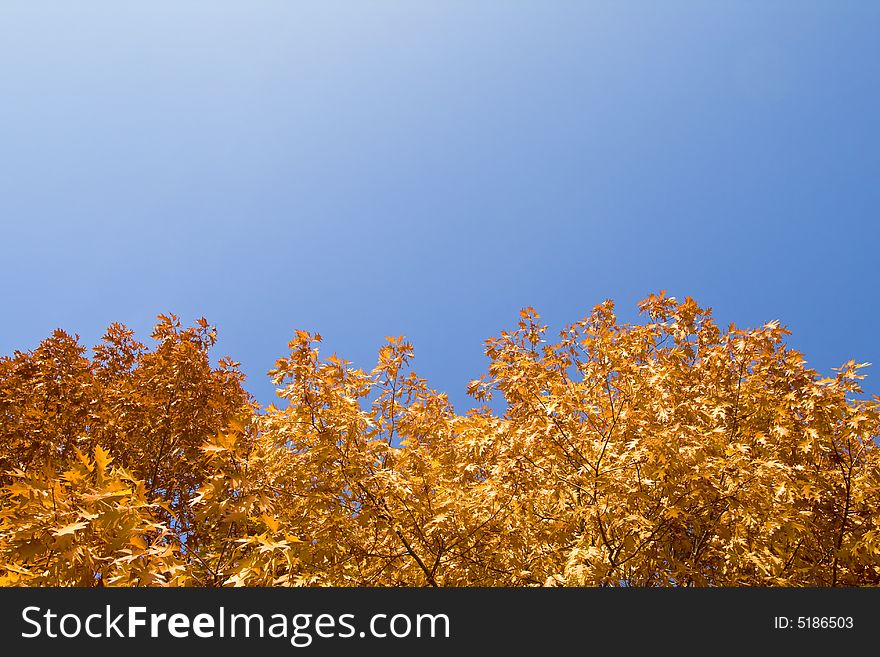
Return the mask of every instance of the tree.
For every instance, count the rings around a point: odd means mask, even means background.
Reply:
[[[151,352],[124,327],[113,325],[90,361],[76,339],[58,331],[33,351],[0,359],[0,459],[3,495],[0,505],[0,566],[4,584],[123,585],[642,586],[824,586],[877,584],[880,579],[880,532],[874,511],[880,501],[877,437],[880,433],[880,398],[864,399],[859,386],[863,364],[849,363],[823,379],[784,341],[788,332],[775,321],[756,329],[718,328],[707,309],[659,293],[641,301],[642,323],[620,324],[608,300],[549,342],[537,311],[524,309],[517,328],[487,341],[488,371],[468,388],[479,403],[500,395],[507,408],[500,415],[483,406],[458,415],[447,399],[410,370],[414,349],[400,337],[388,338],[372,371],[361,370],[337,356],[320,357],[320,335],[298,331],[271,373],[281,401],[261,409],[245,393],[237,364],[227,358],[212,368],[208,355],[216,334],[204,319],[183,330],[175,317],[160,316]]]
[[[183,329],[175,316],[160,316],[152,336],[158,343],[152,352],[133,338],[133,332],[120,325],[111,325],[90,361],[77,338],[58,330],[31,352],[19,352],[0,360],[0,482],[5,485],[0,511],[0,558],[14,582],[26,584],[82,584],[131,583],[131,575],[117,575],[120,565],[131,561],[131,549],[163,554],[162,560],[188,562],[204,535],[193,523],[194,513],[190,503],[206,476],[206,457],[200,448],[204,442],[235,420],[254,412],[235,363],[225,359],[212,369],[207,354],[217,335],[203,318],[192,328]],[[138,572],[137,583],[189,582],[189,567],[169,578],[163,561]],[[117,466],[106,472],[94,464],[114,462]],[[76,531],[56,534],[67,525],[79,526]],[[134,535],[135,546],[125,543]]]

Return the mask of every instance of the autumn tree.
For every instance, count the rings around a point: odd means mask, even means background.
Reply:
[[[509,500],[498,498],[465,444],[475,427],[460,427],[446,396],[429,389],[425,381],[405,369],[412,356],[412,346],[394,337],[380,351],[377,366],[367,374],[334,355],[322,363],[316,346],[321,337],[300,331],[290,345],[290,357],[280,359],[271,373],[286,407],[269,407],[256,421],[257,442],[239,442],[244,433],[221,436],[204,448],[214,457],[215,477],[203,490],[202,511],[218,523],[218,535],[230,537],[212,560],[232,584],[300,584],[428,586],[474,584],[478,579],[471,561],[479,562],[480,556],[468,554],[482,549]],[[468,421],[484,429],[482,422]]]
[[[202,536],[193,523],[191,500],[206,477],[206,457],[199,447],[236,418],[247,417],[252,409],[235,362],[223,360],[213,368],[207,354],[217,335],[203,318],[193,328],[182,328],[176,316],[160,316],[153,333],[157,345],[152,351],[133,338],[133,332],[120,325],[111,325],[90,360],[77,338],[59,330],[30,352],[18,352],[0,361],[0,479],[6,486],[0,514],[0,538],[6,569],[17,568],[13,581],[62,584],[103,584],[115,580],[114,568],[130,559],[132,549],[168,556],[167,549],[187,553],[195,551]],[[136,580],[141,583],[170,582],[166,572],[156,577],[145,573]],[[93,538],[113,546],[111,553],[95,546]],[[93,505],[104,499],[101,514]]]
[[[857,399],[860,364],[848,363],[829,379],[806,367],[802,355],[784,345],[785,330],[775,321],[755,330],[719,329],[691,298],[683,302],[661,295],[649,297],[639,305],[648,320],[642,325],[619,325],[610,302],[599,305],[590,316],[564,330],[555,345],[544,342],[545,329],[534,310],[523,311],[518,330],[488,342],[487,353],[492,360],[487,377],[471,387],[479,399],[500,392],[509,406],[502,430],[491,437],[523,463],[519,512],[510,516],[511,529],[527,534],[543,524],[557,528],[533,548],[554,558],[541,561],[541,574],[552,584],[601,585],[826,585],[874,583],[880,573],[875,513],[878,497],[878,403]]]
[[[388,338],[371,370],[361,370],[336,355],[320,356],[321,335],[299,330],[270,373],[280,399],[267,408],[257,408],[244,391],[236,363],[225,359],[212,368],[208,354],[216,335],[204,319],[184,329],[174,317],[160,316],[150,351],[125,328],[114,324],[90,360],[76,339],[58,331],[33,351],[0,359],[0,475],[4,489],[0,511],[0,567],[6,584],[462,586],[827,586],[876,584],[880,579],[880,531],[874,512],[880,502],[877,438],[880,433],[880,398],[865,399],[859,386],[862,365],[850,361],[828,378],[807,367],[802,355],[784,344],[788,332],[776,321],[756,329],[718,328],[707,309],[660,294],[641,301],[642,322],[623,325],[609,300],[550,340],[537,312],[524,309],[517,327],[487,341],[488,371],[468,386],[478,404],[499,397],[506,408],[499,414],[484,405],[462,414],[411,370],[413,347],[401,337]]]

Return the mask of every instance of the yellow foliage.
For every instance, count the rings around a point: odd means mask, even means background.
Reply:
[[[299,330],[270,373],[282,402],[260,410],[243,390],[238,364],[226,358],[214,369],[207,356],[217,334],[204,318],[184,329],[175,316],[159,316],[151,352],[124,327],[113,325],[90,360],[76,340],[59,330],[33,351],[0,359],[0,581],[4,585],[400,586],[827,586],[880,584],[880,473],[876,440],[880,432],[880,400],[860,397],[861,364],[851,361],[823,379],[785,344],[786,329],[774,320],[757,329],[719,328],[706,308],[659,293],[641,301],[642,324],[620,324],[608,300],[550,341],[535,309],[522,310],[516,328],[487,341],[488,371],[467,386],[477,401],[502,400],[506,409],[499,415],[483,405],[462,415],[409,369],[414,349],[401,337],[387,337],[372,371],[362,371],[335,355],[321,359],[318,335]]]

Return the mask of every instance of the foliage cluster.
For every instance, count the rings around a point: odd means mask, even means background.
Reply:
[[[214,367],[209,354],[217,334],[204,318],[186,328],[173,316],[159,316],[150,350],[122,325],[113,325],[90,355],[75,337],[58,330],[35,349],[0,358],[0,581],[3,585],[348,586],[854,586],[880,583],[880,451],[880,398],[864,399],[859,386],[861,364],[849,362],[823,379],[784,341],[788,332],[775,321],[756,329],[718,328],[707,309],[660,293],[641,301],[642,323],[621,324],[609,300],[550,340],[534,309],[523,309],[517,327],[485,342],[489,370],[467,388],[478,402],[503,397],[502,414],[484,405],[463,415],[410,369],[413,348],[401,338],[388,338],[369,373],[338,357],[319,356],[320,335],[298,331],[271,373],[281,402],[262,409],[246,394],[237,362],[224,358]]]

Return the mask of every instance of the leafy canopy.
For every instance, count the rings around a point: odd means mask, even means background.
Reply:
[[[467,388],[479,403],[499,396],[507,409],[499,414],[484,405],[459,416],[448,400],[410,369],[414,349],[400,337],[388,337],[369,373],[334,355],[322,359],[319,335],[299,330],[271,372],[280,402],[262,409],[245,393],[238,363],[226,358],[213,367],[209,355],[217,333],[203,318],[185,329],[175,316],[159,316],[150,350],[123,326],[113,325],[89,357],[76,338],[58,330],[34,350],[0,358],[0,584],[30,586],[187,585],[520,586],[550,585],[747,586],[874,585],[880,583],[880,459],[875,441],[880,434],[880,398],[864,399],[859,386],[863,364],[848,361],[830,377],[821,377],[784,341],[788,332],[775,321],[756,329],[720,328],[693,299],[678,300],[661,293],[641,301],[642,323],[619,324],[609,300],[550,340],[537,312],[524,308],[516,328],[487,341],[488,371]]]

